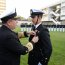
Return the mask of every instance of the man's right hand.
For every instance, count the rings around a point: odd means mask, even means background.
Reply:
[[[34,36],[32,39],[33,42],[36,43],[37,43],[39,39],[38,36]]]
[[[35,37],[36,33],[35,31],[31,31],[27,33],[30,35],[34,35]]]

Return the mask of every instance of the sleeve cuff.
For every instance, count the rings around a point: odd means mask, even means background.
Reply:
[[[33,50],[33,44],[30,42],[29,41],[26,45],[26,47],[28,48],[28,52],[29,51]]]
[[[33,44],[35,43],[33,41],[29,41]]]
[[[25,38],[26,37],[28,37],[28,35],[26,31],[24,33]]]

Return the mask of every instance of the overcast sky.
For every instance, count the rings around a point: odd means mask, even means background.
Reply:
[[[62,0],[6,0],[6,7],[7,5],[6,9],[8,9],[13,10],[11,9],[16,7],[17,11],[17,14],[22,16],[26,18],[30,15],[29,12],[30,14],[30,9],[41,9],[48,6],[55,4],[61,1]]]

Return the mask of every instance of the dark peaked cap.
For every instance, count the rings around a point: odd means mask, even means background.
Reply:
[[[1,17],[0,17],[2,22],[5,22],[9,20],[10,19],[16,19],[14,20],[18,19],[15,17],[17,16],[16,9],[14,10],[16,11],[12,11],[8,13],[5,12],[4,16],[2,13]]]

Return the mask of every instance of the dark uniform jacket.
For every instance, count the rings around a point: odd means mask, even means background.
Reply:
[[[22,55],[26,54],[26,50],[29,50],[27,48],[22,45],[21,44],[16,33],[10,30],[10,29],[3,25],[0,29],[0,65],[20,65],[20,57],[21,53]]]
[[[34,48],[30,53],[29,51],[28,64],[31,65],[36,65],[40,62],[44,65],[45,62],[48,62],[49,59],[52,51],[52,47],[50,39],[50,37],[48,29],[41,24],[37,27],[36,31],[37,30],[38,30],[37,34],[39,38],[39,40],[35,45],[34,43]],[[33,36],[31,35],[29,39],[30,42]],[[47,59],[47,60],[44,59],[48,58]]]

